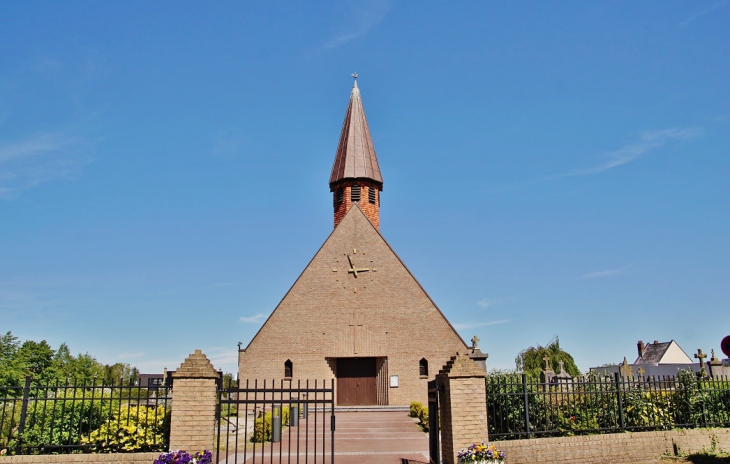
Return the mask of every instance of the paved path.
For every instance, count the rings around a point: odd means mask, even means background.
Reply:
[[[409,461],[428,463],[428,435],[422,432],[406,411],[378,411],[352,412],[336,411],[335,464],[401,464]],[[318,438],[310,437],[309,442],[303,437],[305,424],[300,423],[298,436],[296,427],[287,428],[283,434],[281,443],[264,445],[259,445],[254,449],[249,443],[244,453],[243,443],[239,441],[238,454],[231,447],[228,456],[223,455],[219,457],[219,463],[258,464],[281,463],[330,463],[329,455],[330,445],[328,426],[317,434]],[[322,452],[323,445],[325,449],[325,458]],[[322,436],[324,430],[324,441]]]
[[[428,435],[422,432],[407,412],[386,412],[375,411],[371,412],[336,412],[335,457],[336,464],[401,464],[403,459],[428,462]]]

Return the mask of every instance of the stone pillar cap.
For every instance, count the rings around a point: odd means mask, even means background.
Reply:
[[[217,378],[220,376],[212,364],[199,348],[194,353],[189,355],[181,365],[172,375],[173,378]]]
[[[438,376],[451,378],[462,377],[486,377],[486,373],[482,370],[476,362],[471,359],[468,355],[457,352],[439,372]]]

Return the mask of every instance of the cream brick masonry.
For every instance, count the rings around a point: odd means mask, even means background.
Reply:
[[[467,355],[458,353],[452,357],[436,377],[440,386],[439,397],[439,412],[441,424],[441,442],[443,463],[453,464],[457,462],[456,453],[462,448],[467,447],[473,443],[485,440],[488,435],[486,401],[485,372],[472,360]]]
[[[681,453],[690,454],[710,449],[714,438],[717,449],[730,450],[730,429],[693,429],[630,433],[618,433],[597,435],[501,441],[495,443],[498,448],[506,452],[508,464],[532,464],[540,462],[549,462],[555,464],[658,464],[662,454],[672,455],[676,446]]]
[[[212,450],[214,445],[215,421],[215,412],[217,396],[217,390],[216,381],[218,374],[213,366],[201,350],[195,350],[182,364],[178,370],[173,374],[174,382],[170,439],[170,449],[175,450],[181,449],[193,453],[204,450]]]
[[[399,375],[399,387],[387,389],[388,405],[407,405],[412,401],[427,402],[427,380],[457,352],[466,352],[467,347],[463,341],[358,205],[354,205],[322,246],[239,358],[239,377],[242,381],[258,379],[283,379],[285,361],[292,361],[294,385],[298,379],[336,379],[335,360],[339,358],[368,357],[387,358],[388,375]],[[349,269],[348,253],[358,267],[371,269],[355,276]],[[431,368],[428,376],[420,376],[419,362],[425,358]]]

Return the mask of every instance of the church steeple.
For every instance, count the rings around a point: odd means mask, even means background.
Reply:
[[[334,162],[330,179],[330,189],[333,193],[334,221],[335,228],[354,203],[358,203],[360,208],[375,226],[379,228],[379,217],[380,195],[383,185],[382,179],[374,147],[365,114],[357,82],[357,73],[353,74],[355,80],[351,93]]]

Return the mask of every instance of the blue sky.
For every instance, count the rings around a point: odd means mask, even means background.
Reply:
[[[676,340],[686,351],[719,349],[721,338],[730,334],[730,27],[730,2],[421,2],[343,1],[308,4],[284,2],[159,2],[1,2],[0,16],[0,330],[27,339],[67,342],[73,352],[91,352],[103,363],[128,362],[149,373],[177,367],[188,353],[201,348],[219,368],[235,372],[237,341],[247,344],[331,231],[332,215],[328,179],[355,70],[383,175],[381,232],[466,340],[477,334],[493,368],[512,368],[517,352],[557,336],[581,368],[635,358],[637,340]]]

